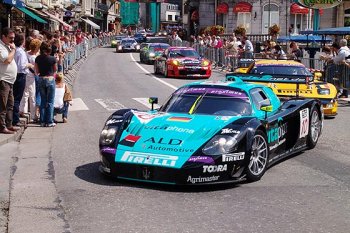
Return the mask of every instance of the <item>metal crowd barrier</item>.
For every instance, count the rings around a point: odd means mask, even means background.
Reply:
[[[204,46],[197,43],[190,43],[186,41],[178,42],[180,41],[171,41],[168,43],[172,46],[178,46],[193,47],[201,56],[211,61],[214,67],[214,68],[218,66],[223,69],[227,69],[232,70],[238,67],[239,61],[242,58],[246,58],[244,54],[242,55],[234,55],[229,53],[226,49],[222,48],[216,48]],[[343,89],[350,89],[350,67],[343,65],[326,64],[324,60],[317,59],[311,58],[301,58],[300,62],[309,68],[319,70],[323,72],[322,80],[335,85],[338,90]],[[254,59],[261,59],[262,55],[258,53],[254,54]]]
[[[103,37],[101,38],[96,38],[90,39],[86,44],[83,40],[83,42],[75,46],[73,50],[70,52],[65,53],[65,56],[63,62],[63,72],[66,73],[70,70],[75,63],[88,55],[88,51],[91,49],[99,46],[103,46],[109,44],[111,40],[110,37]]]

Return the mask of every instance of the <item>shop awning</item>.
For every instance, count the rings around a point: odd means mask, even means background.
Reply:
[[[86,23],[90,25],[95,29],[99,30],[100,28],[101,27],[92,21],[88,19],[81,18],[82,20],[86,22]]]
[[[244,2],[240,2],[236,4],[233,8],[233,12],[237,13],[242,12],[251,12],[252,10],[252,5],[250,3]]]
[[[18,8],[23,8],[25,7],[25,3],[23,1],[19,0],[3,0],[3,4],[4,3],[14,6]]]
[[[301,6],[295,3],[293,3],[290,8],[290,13],[293,14],[307,14],[309,13],[309,9]]]
[[[73,29],[72,28],[72,26],[68,24],[59,18],[54,15],[51,14],[47,12],[44,12],[45,14],[49,16],[49,18],[59,22],[60,23],[69,30]]]
[[[46,21],[35,14],[29,10],[25,8],[21,7],[16,7],[16,8],[32,18],[33,19],[40,23],[47,24],[47,21]]]
[[[220,3],[217,8],[216,12],[219,14],[227,14],[229,9],[229,7],[227,3]]]

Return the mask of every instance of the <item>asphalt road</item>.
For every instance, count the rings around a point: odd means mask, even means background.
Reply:
[[[141,102],[148,97],[158,95],[160,102],[164,102],[174,89],[191,80],[160,78],[153,76],[153,66],[137,64],[139,54],[116,54],[111,48],[103,48],[96,51],[82,66],[74,87],[74,97],[81,99],[88,109],[70,112],[68,124],[61,124],[52,129],[50,153],[50,175],[54,181],[61,207],[60,213],[66,231],[77,233],[102,232],[212,232],[349,232],[350,224],[350,154],[349,150],[350,130],[350,106],[339,108],[339,114],[334,120],[325,120],[323,133],[316,148],[288,159],[270,168],[259,182],[236,185],[228,185],[188,188],[183,188],[116,181],[104,178],[98,171],[99,160],[98,145],[99,134],[107,117],[115,110],[124,106],[142,109],[149,108]],[[214,73],[212,79],[219,80],[223,78],[222,74]]]

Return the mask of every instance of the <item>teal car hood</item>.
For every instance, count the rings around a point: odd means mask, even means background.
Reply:
[[[240,118],[240,117],[217,116],[209,115],[172,114],[155,112],[145,112],[133,111],[133,116],[129,125],[123,132],[118,143],[115,161],[119,162],[176,168],[181,168],[186,161],[190,158],[193,153],[216,134],[224,127],[230,123]]]

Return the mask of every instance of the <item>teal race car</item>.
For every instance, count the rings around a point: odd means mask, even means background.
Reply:
[[[244,83],[238,76],[231,76],[225,81],[216,82],[210,81],[203,81],[187,84],[176,90],[160,108],[153,110],[153,106],[159,100],[155,97],[149,99],[152,106],[151,111],[141,111],[133,109],[124,109],[116,111],[107,119],[100,135],[99,144],[100,157],[101,161],[100,172],[119,179],[165,184],[188,185],[250,181],[256,181],[261,178],[269,166],[293,154],[315,147],[321,134],[323,123],[322,107],[318,100],[297,98],[288,100],[282,103],[269,87],[262,85]]]
[[[115,36],[115,37],[111,39],[111,46],[112,48],[116,48],[121,41],[123,39],[128,37],[125,35],[119,35]]]
[[[163,56],[162,55],[166,49],[170,47],[170,45],[165,43],[147,43],[143,46],[141,46],[140,53],[140,61],[141,63],[152,64],[154,63],[155,59],[161,56]]]

